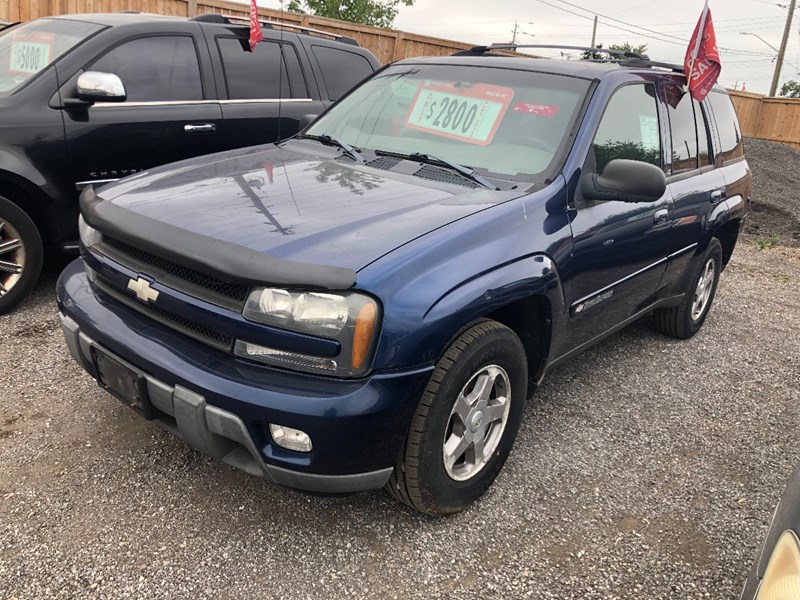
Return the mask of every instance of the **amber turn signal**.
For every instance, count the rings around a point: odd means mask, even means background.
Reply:
[[[375,327],[376,317],[376,309],[374,303],[367,303],[362,306],[356,318],[353,337],[352,356],[352,369],[357,370],[362,367],[369,352]]]

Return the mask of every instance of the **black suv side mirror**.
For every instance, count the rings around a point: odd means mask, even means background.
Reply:
[[[580,191],[583,199],[588,200],[635,202],[654,202],[663,196],[666,190],[666,177],[660,168],[645,162],[623,159],[615,159],[610,161],[600,174],[586,174],[581,177],[580,184]]]

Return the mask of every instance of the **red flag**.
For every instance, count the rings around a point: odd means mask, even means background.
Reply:
[[[720,76],[721,70],[721,63],[711,14],[707,3],[695,29],[687,50],[684,63],[688,86],[691,96],[701,102],[707,95]]]
[[[258,10],[256,0],[251,0],[250,15],[250,34],[249,39],[250,51],[252,52],[257,43],[263,40],[263,35],[258,18]]]

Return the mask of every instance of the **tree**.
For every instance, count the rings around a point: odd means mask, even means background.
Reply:
[[[781,96],[792,98],[800,98],[800,82],[793,80],[791,80],[785,83],[784,83],[779,93],[780,97]]]
[[[294,12],[309,13],[314,15],[381,27],[391,27],[401,5],[412,6],[415,0],[290,0],[287,9]]]
[[[620,44],[613,44],[609,46],[610,50],[646,55],[647,48],[647,44],[643,44],[638,46],[634,46],[627,42]],[[607,59],[611,56],[602,52],[585,51],[582,55],[583,60],[600,60]],[[603,48],[602,43],[595,46],[599,49]]]

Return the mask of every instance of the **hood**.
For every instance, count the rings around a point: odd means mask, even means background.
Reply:
[[[521,195],[520,191],[493,191],[437,181],[358,164],[341,156],[340,150],[309,141],[293,140],[283,144],[255,147],[188,160],[138,174],[97,191],[99,197],[133,213],[183,230],[284,260],[358,270],[398,247],[449,223]],[[411,174],[421,168],[417,163],[404,162]],[[383,158],[371,162],[377,166],[396,160]],[[448,177],[448,173],[435,168],[430,172]]]

